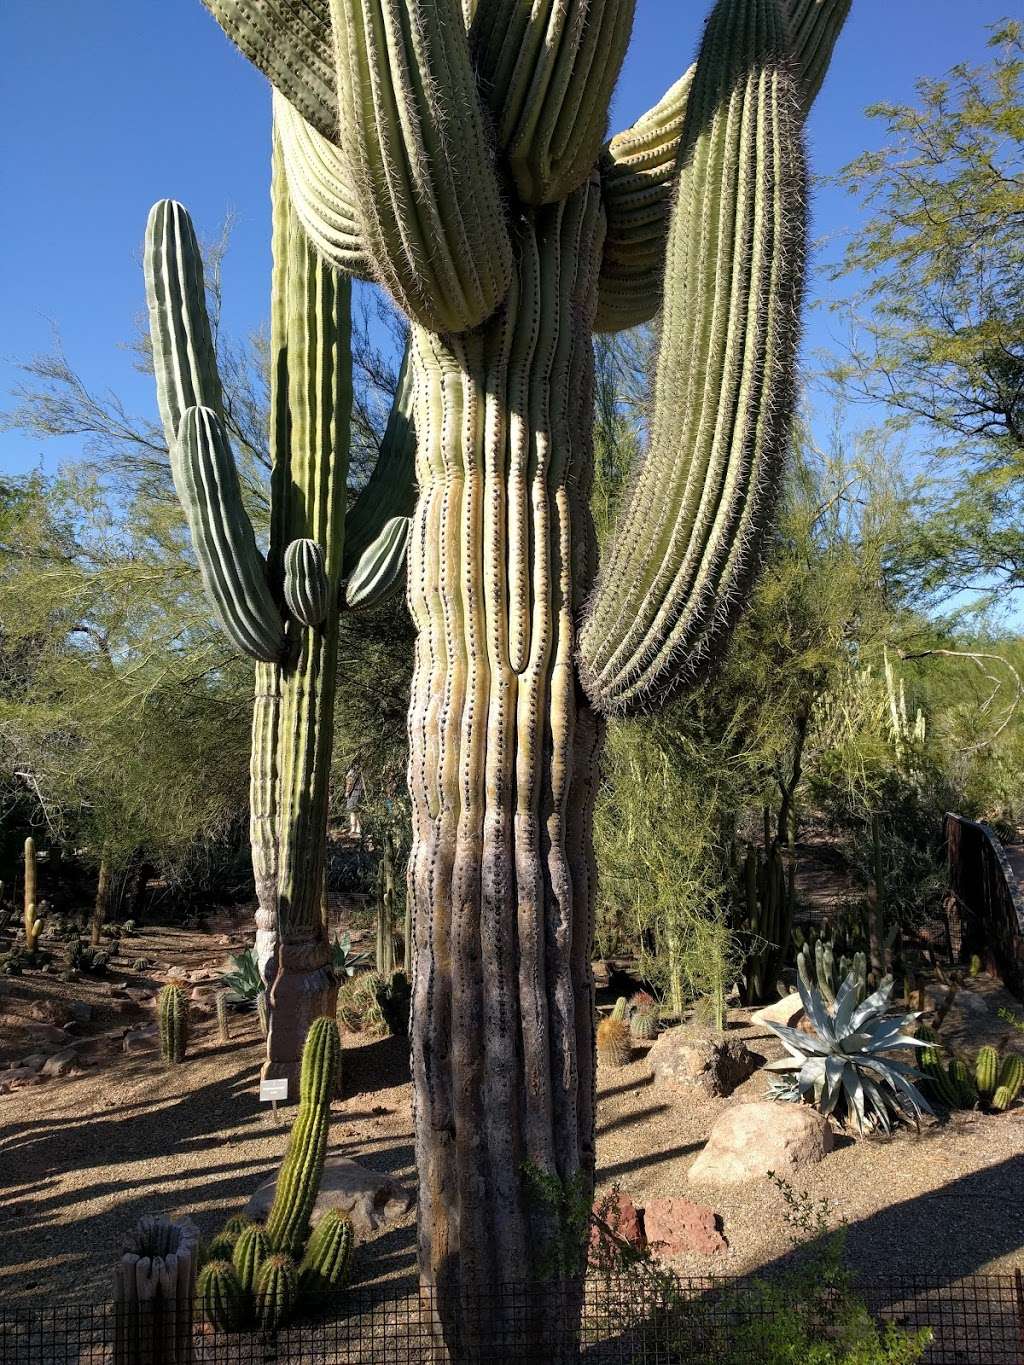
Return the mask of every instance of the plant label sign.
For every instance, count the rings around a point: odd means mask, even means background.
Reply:
[[[261,1080],[259,1096],[261,1102],[266,1101],[275,1103],[286,1101],[288,1097],[288,1078],[268,1079]]]

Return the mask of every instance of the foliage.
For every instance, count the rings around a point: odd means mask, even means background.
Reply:
[[[798,985],[805,1013],[814,1030],[813,1036],[769,1021],[767,1027],[779,1037],[790,1056],[768,1064],[767,1071],[796,1073],[771,1087],[772,1098],[813,1103],[824,1115],[832,1115],[864,1134],[876,1128],[889,1132],[894,1122],[918,1123],[921,1115],[932,1111],[912,1082],[921,1074],[912,1066],[886,1055],[894,1050],[925,1046],[921,1041],[905,1032],[917,1017],[916,1013],[893,1019],[886,1014],[892,992],[891,980],[858,1005],[857,979],[851,972],[838,990],[833,1011],[829,1011],[821,995],[799,979]]]
[[[254,1005],[259,994],[264,990],[264,986],[255,949],[251,946],[239,954],[229,956],[233,970],[223,973],[220,979],[221,985],[229,991],[228,1002],[237,1007],[249,1007]]]
[[[351,934],[347,931],[341,938],[336,935],[331,946],[331,964],[336,976],[340,979],[353,977],[357,970],[365,967],[370,963],[369,955],[365,953],[356,953],[351,950]]]
[[[541,1216],[546,1234],[534,1242],[531,1269],[534,1278],[541,1281],[567,1279],[581,1274],[586,1267],[587,1240],[591,1219],[592,1199],[589,1181],[583,1171],[564,1180],[556,1174],[543,1170],[530,1161],[520,1167],[528,1201]]]

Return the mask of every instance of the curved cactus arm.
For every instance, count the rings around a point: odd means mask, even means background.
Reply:
[[[331,20],[329,0],[202,0],[226,34],[313,127],[325,137],[337,143],[339,137]]]
[[[376,276],[409,316],[434,331],[465,331],[484,321],[499,306],[511,282],[511,245],[459,0],[331,0],[335,32],[342,143],[356,188],[367,247]]]
[[[273,96],[274,122],[278,133],[288,188],[297,216],[317,252],[335,269],[363,279],[373,278],[361,230],[356,197],[346,160],[341,149],[324,137],[275,89]]]
[[[581,675],[589,698],[601,712],[623,714],[663,701],[677,686],[694,683],[742,610],[759,564],[784,464],[792,405],[803,267],[806,192],[798,92],[788,59],[787,30],[777,0],[720,0],[707,25],[688,102],[678,199],[673,209],[666,254],[666,285],[650,447],[586,611],[580,637]]]
[[[586,180],[596,160],[603,139],[610,99],[627,48],[633,21],[636,0],[539,0],[532,5],[512,4],[507,0],[477,0],[469,36],[482,88],[495,121],[498,139],[519,193],[525,202],[537,205],[566,198]]]
[[[170,458],[176,491],[185,511],[208,598],[213,605],[225,634],[239,650],[258,660],[269,662],[279,659],[284,645],[283,624],[268,587],[266,564],[257,547],[251,524],[243,506],[237,474],[224,428],[217,413],[206,407],[191,407],[184,413]]]
[[[345,597],[346,604],[351,610],[368,609],[381,604],[404,586],[410,526],[410,516],[395,517],[387,522],[379,535],[365,550],[348,581]]]
[[[653,108],[628,129],[614,136],[606,147],[601,160],[602,180],[608,225],[601,270],[598,313],[595,326],[599,332],[614,332],[652,320],[662,304],[664,254],[675,187],[687,103],[695,69],[691,67]],[[787,0],[791,49],[800,73],[801,102],[805,111],[809,110],[823,82],[834,47],[848,15],[852,0]]]
[[[362,556],[393,518],[412,516],[417,493],[415,477],[416,440],[413,415],[414,388],[408,347],[400,369],[396,391],[377,459],[370,477],[347,513],[343,574],[351,575]]]
[[[165,198],[152,206],[147,223],[144,248],[144,267],[153,361],[161,419],[169,449],[174,448],[182,415],[189,408],[203,406],[223,417],[223,399],[206,303],[202,258],[191,217],[181,204]]]
[[[284,597],[290,612],[301,624],[312,627],[320,625],[325,619],[329,610],[331,590],[326,571],[323,547],[315,539],[299,538],[289,543],[284,553]]]

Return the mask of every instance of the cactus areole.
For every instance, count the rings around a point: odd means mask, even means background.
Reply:
[[[413,1060],[421,1277],[435,1292],[439,1328],[450,1343],[461,1310],[499,1283],[527,1280],[562,1229],[526,1167],[585,1191],[594,1169],[594,1024],[590,965],[594,876],[590,829],[604,716],[641,712],[705,675],[743,607],[761,560],[783,468],[791,413],[804,249],[803,117],[820,84],[851,0],[717,0],[694,66],[634,128],[603,145],[610,99],[631,33],[635,0],[206,0],[222,27],[274,85],[278,139],[293,213],[318,257],[340,274],[366,274],[388,290],[412,323],[403,387],[412,393],[417,500],[411,508],[396,495],[384,521],[409,514],[406,591],[418,634],[409,725],[413,839],[408,878],[414,935]],[[588,502],[592,470],[593,332],[649,320],[661,309],[649,447],[599,572]],[[276,631],[223,478],[225,537],[198,536],[200,558],[229,633],[271,649]],[[207,415],[188,468],[223,467],[214,419]],[[330,578],[336,526],[292,530],[321,544]],[[366,506],[379,510],[386,481],[374,477]],[[282,611],[272,554],[270,594]],[[192,400],[217,412],[216,395]]]

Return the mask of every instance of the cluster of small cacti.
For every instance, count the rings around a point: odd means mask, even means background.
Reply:
[[[920,1064],[928,1085],[936,1099],[949,1109],[972,1109],[979,1106],[1001,1112],[1009,1108],[1016,1100],[1024,1087],[1024,1057],[1012,1052],[1001,1056],[993,1045],[985,1045],[977,1052],[972,1069],[963,1059],[953,1057],[944,1065],[941,1046],[933,1030],[920,1026],[916,1036],[930,1045],[921,1052]]]
[[[45,917],[43,908],[38,901],[37,888],[37,868],[35,842],[31,836],[25,839],[24,858],[25,863],[23,925],[26,952],[31,958],[36,952]]]
[[[795,900],[792,882],[787,873],[779,842],[773,839],[766,850],[751,845],[738,868],[738,895],[731,925],[747,948],[739,984],[744,1005],[761,1004],[771,998],[789,949]]]
[[[83,972],[94,975],[102,975],[106,970],[110,962],[111,955],[109,951],[87,943],[76,936],[65,949],[65,958],[69,971],[79,973]]]
[[[598,1024],[596,1032],[596,1046],[599,1063],[609,1067],[616,1068],[627,1065],[632,1060],[631,1030],[625,1015],[617,1016],[613,1011],[612,1015],[604,1019]],[[626,1002],[624,998],[621,1003],[625,1006]]]
[[[657,1004],[653,997],[645,992],[638,992],[630,1000],[629,1024],[632,1037],[641,1041],[651,1041],[657,1038],[660,1029]]]
[[[159,993],[157,1007],[162,1059],[168,1063],[179,1063],[184,1060],[188,1043],[189,1029],[188,999],[183,988],[173,982],[166,985]]]
[[[207,1322],[217,1331],[234,1331],[252,1325],[271,1332],[287,1321],[301,1300],[311,1301],[343,1286],[351,1263],[354,1240],[351,1222],[337,1210],[327,1210],[310,1234],[310,1219],[323,1169],[331,1102],[339,1082],[341,1051],[337,1028],[332,1020],[319,1019],[312,1025],[303,1050],[300,1104],[287,1151],[278,1176],[275,1197],[265,1226],[241,1214],[230,1219],[204,1249],[204,1265],[196,1286]]]
[[[830,1008],[834,1005],[838,986],[852,974],[855,981],[857,1002],[861,1003],[870,991],[877,990],[891,979],[887,976],[880,979],[870,970],[867,955],[864,951],[842,950],[838,937],[828,938],[812,930],[806,935],[799,928],[793,930],[792,938],[797,949],[796,963],[798,974],[808,990],[817,990]]]

